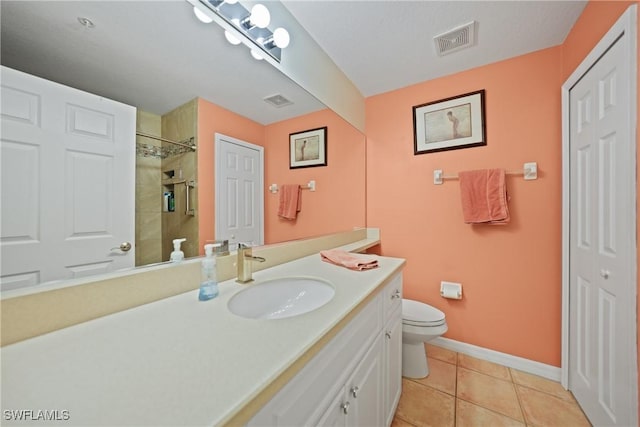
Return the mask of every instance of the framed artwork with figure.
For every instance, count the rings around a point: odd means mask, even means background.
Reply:
[[[486,145],[486,132],[484,98],[485,90],[478,91],[419,105],[413,107],[414,141],[414,155],[427,153]]]
[[[327,126],[321,128],[313,129],[290,134],[290,169],[319,166],[327,166]]]

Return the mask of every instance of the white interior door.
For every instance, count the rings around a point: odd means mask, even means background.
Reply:
[[[263,170],[264,166],[263,147],[216,133],[216,173],[215,216],[216,227],[215,234],[216,240],[229,240],[230,250],[235,250],[238,243],[248,243],[261,246],[264,242],[264,184]]]
[[[0,244],[2,259],[1,285],[3,290],[26,287],[54,280],[82,277],[134,266],[134,248],[127,252],[116,249],[124,242],[134,242],[135,167],[135,108],[7,68],[2,66],[1,151],[2,162],[1,183],[1,233]]]
[[[592,423],[596,425],[621,426],[637,425],[636,265],[635,166],[635,134],[632,130],[632,109],[631,64],[628,53],[630,35],[622,34],[593,64],[569,91],[570,175],[569,311],[569,387]]]

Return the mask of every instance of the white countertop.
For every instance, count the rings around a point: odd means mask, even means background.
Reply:
[[[227,422],[278,377],[404,264],[402,259],[379,257],[379,268],[358,272],[322,262],[318,253],[304,258],[254,273],[255,284],[241,285],[229,280],[219,284],[220,295],[211,301],[199,302],[196,290],[7,346],[1,349],[2,425],[29,425],[24,421],[8,421],[6,411],[32,410],[34,419],[40,411],[57,411],[60,419],[66,410],[70,419],[56,422],[31,421],[36,425],[155,425],[218,425]],[[330,302],[316,310],[296,317],[274,320],[245,319],[232,314],[226,307],[231,296],[247,286],[258,286],[261,280],[293,275],[321,277],[331,282],[336,288],[335,296]]]

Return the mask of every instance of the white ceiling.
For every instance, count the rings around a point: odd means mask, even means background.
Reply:
[[[264,124],[270,123],[324,108],[318,101],[264,61],[256,62],[242,46],[231,46],[224,39],[221,29],[214,24],[205,25],[195,19],[187,1],[2,1],[0,5],[1,23],[1,63],[5,65],[126,103],[157,114],[162,114],[198,96]],[[587,1],[323,1],[286,1],[282,2],[366,97],[562,43]],[[438,58],[431,37],[472,20],[477,22],[476,46]],[[278,109],[264,103],[262,99],[277,92],[294,101],[293,105]],[[95,23],[95,28],[87,29],[78,24],[77,17],[87,17]]]
[[[196,97],[201,97],[263,124],[267,124],[326,107],[268,63],[254,60],[247,48],[231,45],[225,40],[222,29],[215,24],[203,24],[195,18],[190,4],[183,0],[176,1],[11,1],[2,0],[0,4],[1,24],[1,64],[125,103],[156,114],[163,114]],[[280,93],[295,104],[277,109],[263,101],[264,97]],[[77,17],[87,17],[96,25],[89,30],[78,23]]]
[[[366,97],[546,48],[561,44],[588,1],[412,1],[375,0],[363,1],[301,1],[283,0],[284,4],[308,32]],[[432,37],[476,20],[476,42],[474,46],[441,57],[436,54]]]

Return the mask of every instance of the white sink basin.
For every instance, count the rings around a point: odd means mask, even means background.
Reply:
[[[327,281],[318,278],[306,277],[285,277],[256,283],[239,292],[229,300],[228,307],[231,312],[241,317],[257,319],[277,319],[300,315],[316,309],[324,305],[332,299],[335,293],[334,287]]]

